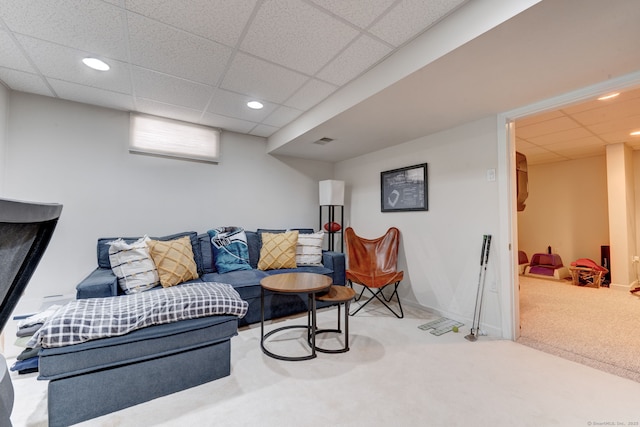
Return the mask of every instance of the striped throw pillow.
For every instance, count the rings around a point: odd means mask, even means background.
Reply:
[[[323,266],[322,259],[322,250],[324,235],[324,231],[317,231],[319,232],[308,234],[302,233],[298,235],[298,240],[296,248],[296,265]]]
[[[150,255],[147,243],[150,239],[146,235],[132,243],[128,243],[121,238],[107,243],[109,246],[109,258],[112,270],[116,276],[120,287],[126,294],[141,292],[152,288],[160,283],[156,266]]]

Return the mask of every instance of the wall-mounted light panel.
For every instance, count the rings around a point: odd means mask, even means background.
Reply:
[[[136,113],[130,113],[130,142],[129,151],[133,153],[148,154],[166,157],[185,159],[216,163],[220,161],[220,130],[212,128],[165,118]]]

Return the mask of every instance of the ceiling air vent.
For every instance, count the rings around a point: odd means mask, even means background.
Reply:
[[[333,141],[335,140],[332,138],[324,137],[314,142],[314,144],[323,145],[324,145]]]

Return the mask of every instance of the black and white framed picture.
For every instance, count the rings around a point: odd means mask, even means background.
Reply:
[[[427,163],[381,172],[381,212],[408,211],[428,211],[427,176]]]

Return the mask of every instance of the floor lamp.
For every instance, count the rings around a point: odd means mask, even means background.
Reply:
[[[324,229],[328,234],[328,250],[331,251],[335,250],[335,235],[338,234],[340,238],[340,251],[344,252],[344,241],[342,237],[342,228],[344,221],[344,191],[345,185],[344,181],[332,180],[319,181],[319,198],[320,212],[319,216],[320,224],[320,229]],[[327,206],[327,222],[323,225],[323,208]],[[336,211],[335,207],[340,207],[340,219],[337,223]]]

